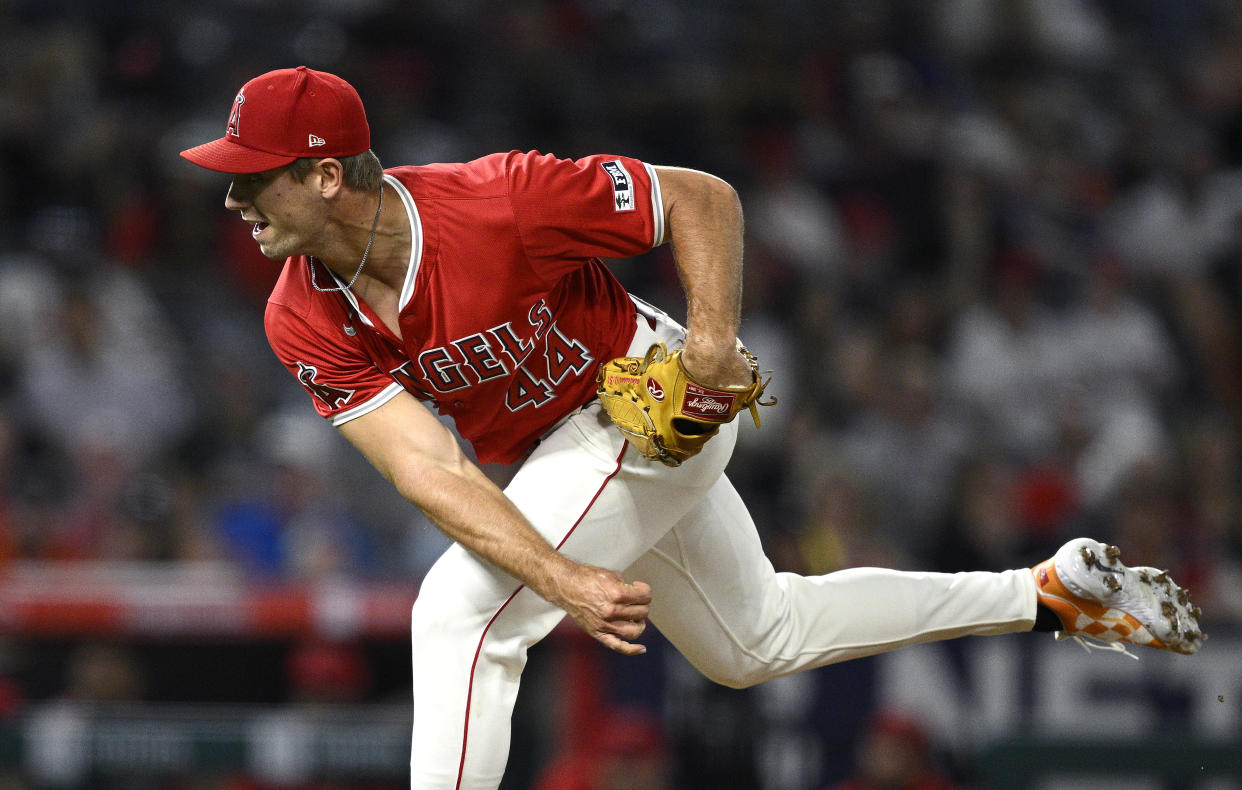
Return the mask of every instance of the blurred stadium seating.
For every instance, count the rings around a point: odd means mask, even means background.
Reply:
[[[1173,569],[1203,607],[1211,640],[1198,658],[1131,662],[1033,638],[973,641],[844,665],[741,693],[708,687],[658,640],[645,661],[583,660],[572,632],[538,648],[521,702],[509,790],[533,787],[542,761],[573,747],[567,725],[623,704],[655,713],[669,742],[673,786],[816,790],[851,776],[857,739],[875,706],[903,706],[924,720],[938,765],[956,782],[999,790],[1045,779],[1033,766],[1081,770],[1082,762],[1041,728],[1043,702],[1068,688],[1049,666],[1078,678],[1062,711],[1109,707],[1150,725],[1107,740],[1136,763],[1126,788],[1237,788],[1242,686],[1236,662],[1242,604],[1242,6],[1228,0],[874,0],[870,2],[585,0],[302,0],[0,0],[0,688],[0,788],[192,790],[401,787],[404,777],[408,606],[444,539],[319,420],[263,342],[262,305],[277,268],[257,253],[244,225],[222,210],[226,181],[179,160],[177,150],[220,134],[236,89],[257,72],[302,63],[350,78],[368,103],[375,149],[386,165],[465,159],[497,150],[536,148],[566,156],[608,151],[712,171],[736,185],[748,214],[745,340],[775,372],[780,407],[744,437],[731,471],[779,568],[818,573],[858,564],[941,570],[1015,568],[1041,560],[1066,537],[1090,533]],[[630,289],[677,312],[681,296],[667,251],[615,264]],[[575,710],[569,700],[594,686],[590,704]]]

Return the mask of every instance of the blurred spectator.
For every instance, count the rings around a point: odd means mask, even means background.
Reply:
[[[768,253],[798,268],[811,278],[831,281],[841,277],[845,249],[845,232],[837,209],[830,200],[798,167],[792,139],[780,134],[764,134],[754,140],[755,180],[746,196],[746,211],[755,254]]]
[[[191,404],[180,374],[181,351],[146,284],[130,272],[108,266],[105,261],[93,256],[90,261],[76,261],[66,280],[46,283],[53,289],[42,297],[51,300],[50,311],[37,321],[43,336],[23,350],[18,362],[19,392],[32,424],[72,454],[82,447],[98,448],[122,463],[137,467],[171,445],[189,422]],[[74,249],[75,255],[90,255],[88,248]]]
[[[876,528],[891,541],[921,555],[938,540],[933,531],[946,518],[952,479],[972,440],[967,426],[950,411],[941,393],[935,361],[926,348],[911,346],[892,351],[883,362],[882,379],[874,401],[833,440],[846,463],[860,475],[875,498],[881,520]]]
[[[272,784],[258,780],[248,776],[237,776],[216,780],[209,780],[201,786],[196,783],[188,786],[173,782],[169,787],[159,790],[401,790],[401,784],[385,782],[351,781],[328,779],[292,784],[286,783]]]
[[[924,726],[915,719],[897,711],[883,710],[876,713],[862,734],[856,750],[856,769],[852,778],[832,786],[831,790],[964,790],[964,786],[951,781],[937,763],[933,745]]]
[[[1238,207],[1242,100],[1231,37],[1242,14],[1226,4],[1162,9],[1159,22],[1123,5],[937,2],[914,9],[890,1],[863,7],[669,7],[531,2],[485,22],[474,4],[408,10],[379,0],[272,37],[286,22],[273,8],[253,8],[243,28],[213,10],[139,3],[107,15],[18,6],[0,27],[6,66],[0,79],[0,158],[11,177],[0,190],[7,255],[0,266],[0,398],[15,438],[0,511],[11,513],[0,556],[182,558],[230,555],[261,574],[385,573],[376,551],[431,529],[400,503],[376,500],[373,487],[325,484],[314,453],[276,461],[250,440],[298,392],[261,344],[260,309],[276,266],[257,256],[241,222],[202,211],[204,193],[222,195],[226,183],[179,164],[178,144],[221,122],[207,97],[228,95],[256,69],[295,62],[347,71],[370,97],[374,138],[404,162],[463,158],[506,147],[538,147],[570,156],[604,148],[723,173],[738,185],[748,212],[747,325],[781,388],[782,415],[742,441],[742,457],[772,474],[736,474],[767,532],[801,532],[803,544],[832,542],[785,523],[826,507],[814,482],[771,463],[788,446],[798,465],[837,469],[863,499],[886,548],[844,551],[839,556],[925,557],[941,525],[964,520],[949,492],[962,458],[998,454],[1013,464],[1012,524],[1051,536],[1102,508],[1136,462],[1185,463],[1175,434],[1186,411],[1205,401],[1235,416],[1242,411]],[[419,573],[444,544],[412,538],[405,566]],[[674,297],[663,257],[641,278]],[[263,62],[224,57],[264,40]],[[1219,527],[1208,534],[1231,547],[1238,541]]]
[[[25,701],[25,694],[21,686],[11,674],[17,663],[14,659],[12,648],[8,643],[0,641],[0,722],[8,720],[21,710]]]
[[[1117,3],[960,0],[742,4],[533,0],[491,14],[478,2],[404,4],[382,0],[314,4],[320,14],[293,24],[279,3],[207,6],[145,0],[129,3],[0,3],[0,322],[0,568],[17,561],[228,559],[257,579],[396,576],[415,584],[447,541],[338,440],[263,343],[262,307],[279,266],[259,256],[243,223],[219,209],[228,182],[180,161],[177,150],[220,131],[227,102],[250,75],[299,62],[347,75],[367,98],[376,149],[393,163],[459,160],[510,148],[537,148],[567,157],[605,150],[722,174],[738,188],[747,214],[746,318],[741,332],[773,374],[780,403],[758,433],[743,426],[734,478],[779,566],[819,573],[860,564],[951,570],[1023,566],[1079,530],[1121,543],[1124,553],[1174,565],[1216,628],[1242,622],[1242,65],[1242,7],[1230,2]],[[80,694],[139,694],[124,658],[95,648],[74,657]],[[617,268],[676,317],[683,309],[667,250]],[[304,692],[350,663],[345,647],[302,647]]]
[[[1075,389],[1071,407],[1079,413],[1062,415],[1088,434],[1072,467],[1088,507],[1103,502],[1132,465],[1168,452],[1169,435],[1161,422],[1161,409],[1178,373],[1173,343],[1157,313],[1133,296],[1125,271],[1115,260],[1097,260],[1086,275],[1083,296],[1068,311],[1063,349],[1065,369],[1057,375]]]
[[[1166,128],[1158,129],[1156,144],[1165,147],[1157,152],[1149,173],[1118,197],[1109,214],[1108,235],[1115,249],[1142,272],[1177,279],[1200,277],[1227,246],[1242,210],[1242,172],[1221,167],[1218,144],[1207,130],[1185,118],[1169,117]]]
[[[11,418],[4,406],[4,401],[0,399],[0,569],[21,554],[22,548],[14,511],[11,494],[17,466],[18,438],[16,430]]]
[[[986,442],[1000,450],[1023,458],[1040,457],[1051,448],[1056,431],[1056,412],[1069,384],[1057,378],[1057,365],[1062,339],[1061,327],[1055,315],[1038,300],[1042,270],[1037,257],[1025,251],[1009,250],[1001,255],[980,299],[962,311],[953,321],[946,362],[946,386],[951,396],[958,399],[978,426]]]
[[[310,639],[295,645],[286,659],[291,701],[307,704],[333,704],[358,703],[365,700],[371,685],[371,671],[364,653],[358,645],[318,639]]]
[[[672,790],[671,777],[672,765],[668,747],[659,723],[651,713],[639,710],[618,709],[611,712],[598,728],[597,737],[574,752],[554,759],[533,785],[536,790]]]
[[[1184,437],[1183,463],[1174,486],[1174,493],[1185,491],[1185,506],[1194,524],[1199,542],[1198,557],[1206,577],[1195,596],[1205,596],[1200,604],[1209,619],[1219,622],[1237,622],[1242,616],[1242,453],[1239,449],[1239,437],[1234,418],[1221,412],[1200,415],[1186,427]]]
[[[62,700],[81,703],[95,703],[132,702],[142,700],[145,694],[143,672],[140,662],[135,652],[119,643],[90,642],[80,645],[72,652],[66,672],[65,687],[62,694]]]
[[[1013,466],[996,455],[983,454],[965,460],[958,468],[950,490],[952,501],[945,523],[937,531],[941,540],[929,555],[936,570],[947,572],[978,570],[998,571],[1022,565],[1023,559],[1033,554],[1028,545],[1029,537],[1021,524],[1021,511],[1016,501],[1016,474]]]
[[[792,545],[775,545],[771,553],[774,564],[802,573],[821,574],[852,567],[867,566],[910,569],[915,564],[903,541],[897,541],[892,534],[878,526],[878,504],[872,491],[838,463],[824,463],[824,459],[831,456],[818,444],[808,446],[808,465],[818,457],[821,465],[813,468],[795,468],[794,476],[804,510],[803,519],[790,539]]]
[[[290,409],[272,414],[259,425],[252,441],[257,457],[237,468],[238,477],[233,479],[235,496],[224,497],[214,518],[220,541],[229,555],[247,569],[263,576],[317,579],[337,575],[373,575],[379,565],[373,538],[355,514],[343,505],[345,494],[337,474],[342,441],[328,424],[309,409]]]

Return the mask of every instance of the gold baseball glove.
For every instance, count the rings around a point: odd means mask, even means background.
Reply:
[[[738,348],[749,363],[753,380],[749,385],[718,388],[701,385],[689,376],[683,364],[681,349],[669,352],[663,342],[651,345],[644,357],[621,357],[602,364],[597,377],[597,394],[609,417],[643,456],[674,467],[701,451],[704,444],[743,409],[749,409],[757,428],[760,424],[757,405],[772,406],[777,399],[760,400],[771,378],[764,380],[759,373],[756,357],[739,344]]]

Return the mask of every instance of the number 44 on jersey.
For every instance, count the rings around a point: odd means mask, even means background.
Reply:
[[[529,406],[538,408],[555,398],[555,388],[569,375],[580,376],[587,372],[594,359],[583,342],[562,333],[545,301],[539,300],[528,312],[529,331],[521,335],[508,322],[421,352],[418,359],[406,363],[392,373],[395,379],[414,395],[425,400],[439,400],[443,395],[504,377],[511,377],[504,404],[514,413]]]

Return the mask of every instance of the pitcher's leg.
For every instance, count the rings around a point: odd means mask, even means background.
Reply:
[[[436,563],[423,582],[413,616],[414,721],[411,772],[413,790],[435,787],[489,789],[497,787],[508,755],[511,715],[528,648],[548,633],[565,613],[455,545]],[[575,560],[608,568],[624,568],[643,554],[708,491],[727,460],[733,430],[725,430],[718,444],[676,470],[653,466],[625,448],[625,443],[596,406],[582,411],[547,438],[514,477],[505,492],[547,541]]]
[[[565,614],[507,576],[454,545],[428,573],[419,592],[412,616],[412,658],[414,706],[411,758],[411,790],[450,788],[494,790],[500,783],[509,752],[511,716],[528,647],[544,637]]]
[[[421,585],[411,621],[414,712],[411,757],[411,790],[446,788],[493,790],[499,785],[508,758],[512,712],[529,648],[548,633],[566,614],[507,575],[454,544],[432,568]],[[590,515],[593,507],[605,513],[617,494],[609,489],[621,469],[621,441],[615,454],[574,452],[580,434],[570,425],[556,432],[517,474],[506,493],[554,547],[575,536],[575,543],[588,544],[586,554],[621,542],[589,537],[605,526]],[[620,568],[651,543],[631,551]],[[542,484],[551,479],[559,483],[554,489]]]
[[[1030,630],[1036,613],[1034,582],[1029,570],[951,574],[906,572],[862,567],[811,578],[775,571],[763,552],[757,533],[743,503],[726,478],[721,478],[706,499],[628,571],[650,582],[653,589],[652,623],[705,675],[729,686],[741,687],[800,670],[886,651],[910,644],[973,634],[994,634]]]

